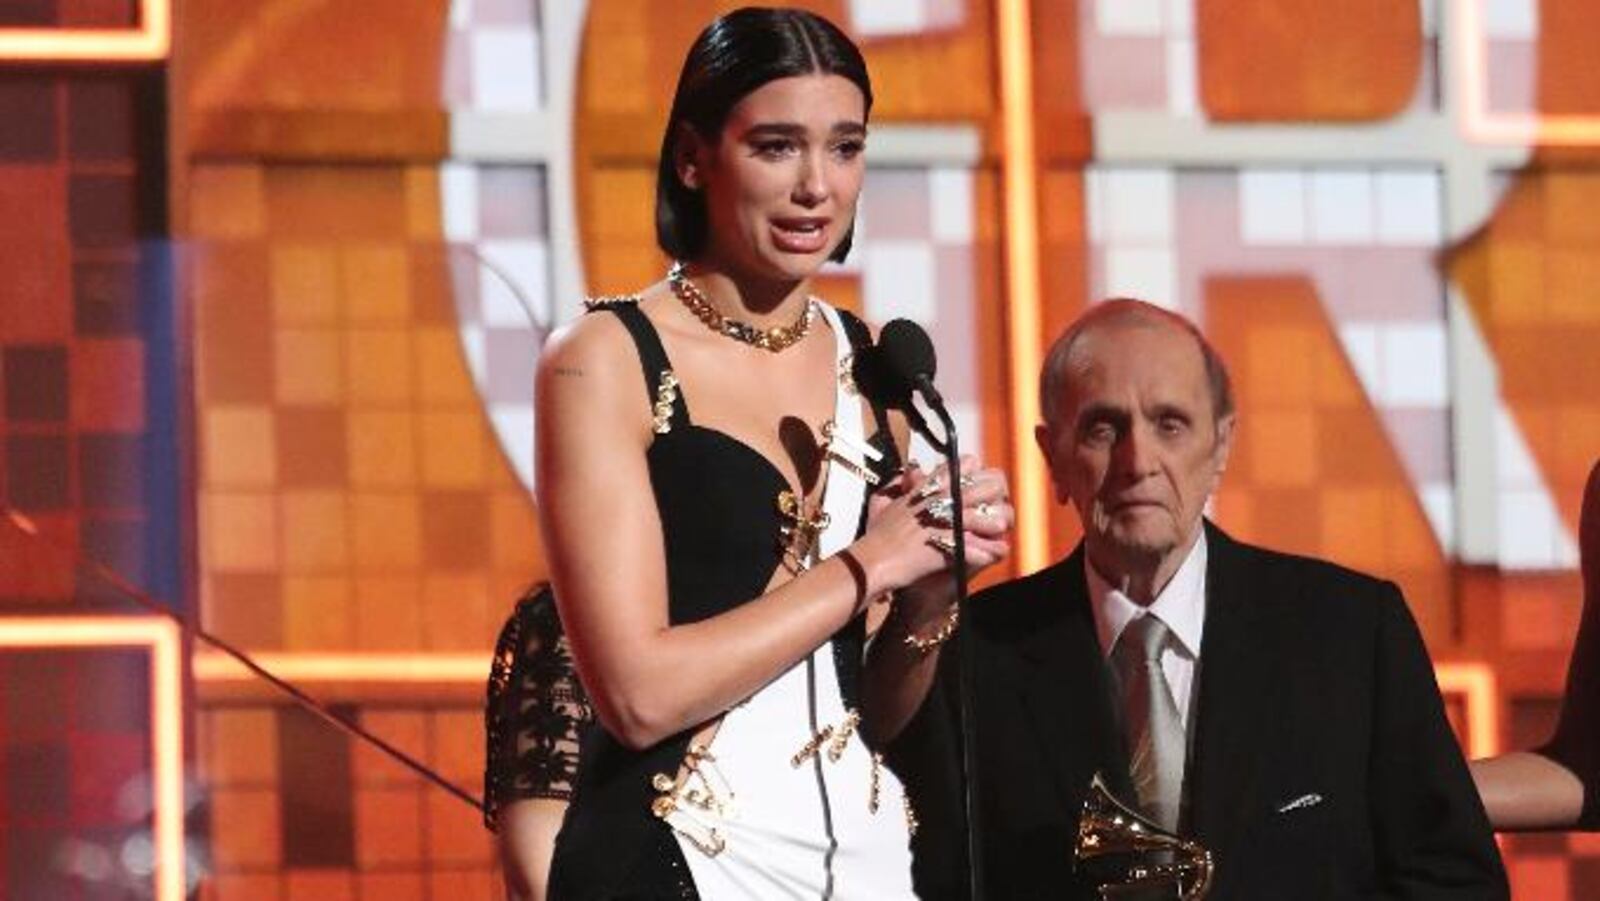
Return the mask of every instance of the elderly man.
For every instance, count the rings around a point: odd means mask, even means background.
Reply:
[[[1045,422],[1035,435],[1048,461],[1058,503],[1072,503],[1084,525],[1084,542],[1064,561],[976,596],[961,627],[974,631],[970,660],[956,660],[955,642],[931,648],[903,637],[925,635],[940,612],[900,606],[873,645],[877,675],[866,702],[874,738],[891,744],[891,761],[906,770],[921,821],[918,879],[925,895],[960,893],[964,842],[951,718],[958,664],[972,667],[982,847],[990,898],[1089,897],[1071,854],[1085,792],[1097,772],[1150,818],[1209,847],[1217,863],[1212,899],[1506,898],[1509,890],[1490,829],[1447,720],[1421,638],[1395,585],[1320,561],[1284,555],[1236,542],[1204,518],[1203,509],[1225,468],[1235,424],[1227,369],[1195,327],[1178,315],[1135,300],[1100,303],[1068,328],[1050,352],[1040,383]]]

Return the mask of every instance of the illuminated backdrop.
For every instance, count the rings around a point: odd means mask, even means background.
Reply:
[[[0,196],[23,216],[0,216],[6,498],[56,541],[94,554],[338,704],[340,710],[476,790],[482,754],[478,715],[487,649],[514,596],[543,571],[533,513],[531,373],[542,336],[578,311],[582,295],[631,291],[665,272],[651,235],[653,155],[684,46],[726,2],[622,0],[193,0],[180,6],[169,60],[146,0],[61,0],[0,23],[0,54],[19,55],[4,28],[121,30],[96,58],[146,56],[121,68],[0,70],[0,114],[30,126],[0,131]],[[1574,541],[1581,484],[1600,447],[1600,174],[1600,75],[1589,65],[1600,16],[1585,0],[834,0],[809,3],[863,40],[878,92],[857,252],[818,284],[821,295],[879,320],[905,315],[930,327],[967,445],[1011,466],[1025,516],[1017,566],[1038,567],[1076,541],[1074,516],[1051,507],[1031,444],[1033,367],[1044,344],[1093,298],[1131,293],[1195,316],[1232,364],[1240,393],[1240,442],[1213,512],[1243,539],[1327,557],[1398,579],[1425,631],[1460,732],[1473,750],[1528,745],[1548,732],[1579,607]],[[307,717],[206,650],[195,649],[189,705],[197,811],[189,823],[207,898],[488,898],[496,885],[488,839],[470,809]],[[1600,848],[1592,839],[1551,835],[1509,843],[1518,898],[1586,897],[1600,892]],[[7,612],[60,611],[107,595],[13,531],[4,537]],[[21,817],[31,795],[5,794],[8,822],[37,824],[7,861],[92,827]],[[40,740],[7,730],[8,762],[40,759],[40,742],[76,742],[74,727]],[[172,285],[132,234],[172,235]],[[104,735],[147,748],[147,728],[128,720]],[[129,775],[151,761],[124,750]]]

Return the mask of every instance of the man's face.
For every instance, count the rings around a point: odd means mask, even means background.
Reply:
[[[1058,503],[1071,502],[1080,515],[1090,553],[1128,568],[1156,564],[1177,548],[1186,546],[1198,528],[1205,504],[1225,465],[1231,440],[1232,418],[1216,421],[1201,351],[1193,337],[1171,324],[1138,322],[1112,322],[1090,328],[1076,340],[1069,359],[1066,388],[1050,424],[1039,426],[1036,436],[1048,460]]]

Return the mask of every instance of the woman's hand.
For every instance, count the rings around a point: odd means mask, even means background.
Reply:
[[[955,632],[957,589],[949,575],[952,562],[948,552],[938,548],[935,539],[949,546],[953,519],[949,491],[951,474],[942,466],[925,475],[914,469],[871,501],[868,526],[908,496],[920,514],[919,523],[940,557],[934,564],[917,555],[917,578],[896,585],[895,600],[871,649],[863,695],[863,734],[880,747],[899,734],[925,700],[938,665],[940,645]],[[1011,550],[1007,538],[1015,519],[1006,478],[1000,470],[982,467],[975,457],[962,457],[960,468],[965,553],[969,576],[1004,559]]]
[[[939,543],[948,537],[948,529],[941,528],[926,508],[935,496],[924,488],[928,477],[915,467],[909,467],[869,498],[868,523],[865,532],[849,549],[866,571],[868,599],[901,588],[948,566],[948,560]]]
[[[975,456],[963,456],[961,463],[963,518],[968,579],[1005,559],[1010,551],[1008,536],[1015,523],[1015,512],[1010,500],[1008,481],[1003,471],[982,466]],[[955,601],[955,589],[948,576],[951,560],[948,553],[941,552],[942,565],[899,587],[897,602],[906,623],[914,628],[935,623],[945,618],[948,605]],[[924,519],[935,527],[934,538],[948,543],[952,537],[948,469],[942,465],[926,475],[915,472],[916,486],[910,493],[924,496]]]
[[[928,474],[913,465],[873,495],[869,503],[867,533],[857,542],[856,553],[875,576],[873,594],[905,588],[950,570],[953,550],[953,515],[949,473],[943,464]],[[964,542],[969,576],[1004,559],[1010,551],[1007,537],[1015,518],[1006,477],[999,469],[981,467],[976,457],[966,456],[961,461]]]
[[[1010,551],[1006,537],[1014,525],[1015,512],[1010,500],[1007,478],[1002,470],[981,466],[976,456],[964,455],[961,460],[961,483],[967,566],[969,577],[1005,558]],[[926,480],[933,487],[930,503],[935,520],[947,530],[953,525],[953,517],[948,511],[950,507],[949,476],[946,466],[941,465]],[[926,483],[922,491],[930,491]]]

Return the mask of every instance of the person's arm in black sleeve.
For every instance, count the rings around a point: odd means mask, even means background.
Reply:
[[[1484,810],[1475,790],[1458,743],[1447,720],[1431,663],[1419,632],[1397,588],[1386,583],[1381,603],[1374,667],[1375,716],[1371,752],[1370,808],[1382,897],[1397,899],[1508,899],[1509,891],[1505,871]]]

